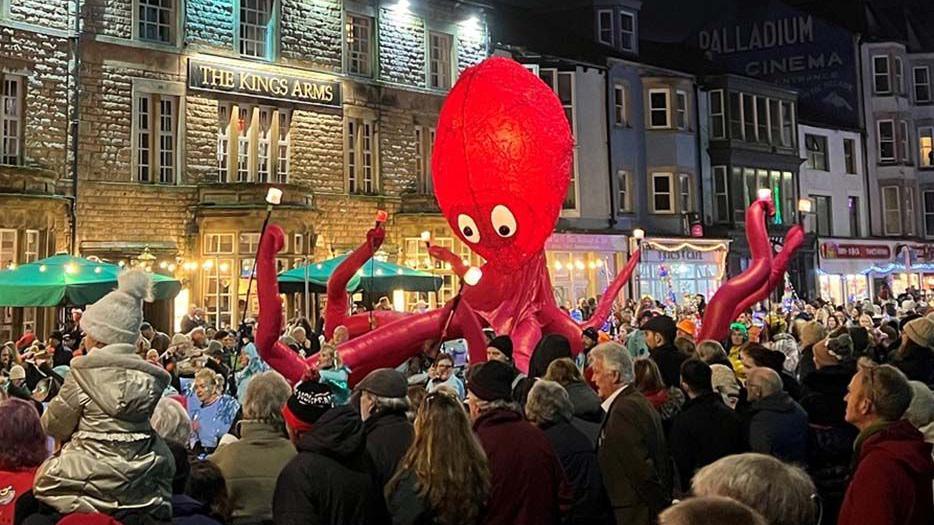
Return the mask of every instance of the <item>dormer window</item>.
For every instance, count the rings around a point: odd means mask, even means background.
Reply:
[[[629,12],[621,11],[619,14],[619,29],[620,47],[625,51],[634,52],[635,48],[636,36],[635,15]]]

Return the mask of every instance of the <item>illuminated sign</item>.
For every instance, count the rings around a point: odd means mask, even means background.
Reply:
[[[293,102],[310,104],[337,108],[341,107],[341,86],[339,81],[314,79],[282,74],[263,72],[225,65],[194,60],[189,60],[189,87],[193,89],[258,97]]]
[[[823,242],[820,246],[820,254],[823,258],[830,259],[890,259],[892,252],[890,246],[886,245],[860,244],[845,244],[833,242]]]

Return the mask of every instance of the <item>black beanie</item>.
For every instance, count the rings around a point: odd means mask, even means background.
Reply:
[[[512,367],[499,361],[489,361],[471,366],[468,376],[467,389],[477,397],[486,401],[504,400],[509,401],[512,397],[512,383],[516,374]]]
[[[492,339],[487,346],[495,348],[505,355],[511,360],[513,355],[513,344],[510,337],[506,335],[501,335]]]
[[[641,328],[644,331],[652,331],[661,334],[665,339],[666,344],[672,344],[675,338],[677,329],[674,319],[666,315],[660,315],[650,319],[643,324]]]
[[[300,383],[296,386],[292,395],[287,401],[286,406],[291,415],[305,424],[314,424],[326,411],[334,406],[332,391],[327,385],[314,381],[306,381]]]

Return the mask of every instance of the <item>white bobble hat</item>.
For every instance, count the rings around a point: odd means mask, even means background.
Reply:
[[[140,336],[140,327],[143,321],[142,302],[151,300],[151,278],[144,270],[134,269],[121,273],[118,277],[118,288],[87,308],[81,320],[81,328],[96,341],[106,344],[136,344]]]

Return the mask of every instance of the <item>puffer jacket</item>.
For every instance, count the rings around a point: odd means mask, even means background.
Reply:
[[[137,356],[135,345],[115,344],[93,350],[89,355],[73,359],[70,371],[58,395],[50,403],[42,418],[43,427],[49,435],[65,443],[59,453],[50,458],[38,468],[34,489],[36,498],[63,514],[78,512],[99,512],[109,514],[120,512],[144,513],[161,520],[171,520],[171,486],[175,468],[172,454],[164,442],[152,429],[149,421],[158,401],[170,380],[170,374]]]

